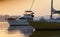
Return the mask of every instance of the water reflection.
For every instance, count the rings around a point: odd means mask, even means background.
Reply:
[[[0,21],[0,34],[1,36],[0,37],[28,37],[33,31],[33,27],[31,26],[8,26],[10,25],[6,22],[2,22],[2,24]]]
[[[8,31],[12,32],[13,31],[17,31],[18,30],[27,35],[30,35],[33,31],[33,27],[31,26],[10,26],[8,30]]]

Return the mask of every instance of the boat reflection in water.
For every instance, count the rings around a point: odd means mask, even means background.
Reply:
[[[31,26],[9,26],[9,23],[7,22],[1,22],[0,25],[1,26],[0,29],[0,37],[29,37],[29,36],[33,31],[33,27]]]
[[[0,37],[27,37],[29,35],[25,35],[21,32],[23,31],[15,30],[11,32],[8,31],[9,24],[7,23],[9,22],[0,22]]]

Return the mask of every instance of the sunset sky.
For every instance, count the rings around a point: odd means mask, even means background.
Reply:
[[[30,6],[31,8],[32,0],[15,0],[13,1],[0,1],[0,15],[23,15],[25,10],[29,10]],[[51,7],[50,9],[51,4],[50,6],[51,2],[51,0],[35,0],[32,10],[35,14],[35,16],[41,16],[50,15],[50,11]],[[54,7],[56,10],[60,10],[60,0],[54,0]]]

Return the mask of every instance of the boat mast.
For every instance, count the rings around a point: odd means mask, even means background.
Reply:
[[[52,20],[52,14],[53,4],[53,0],[51,0],[51,13],[50,17]]]

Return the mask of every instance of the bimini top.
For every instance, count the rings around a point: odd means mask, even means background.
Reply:
[[[24,11],[27,12],[33,12],[30,10],[26,10],[28,11]]]

